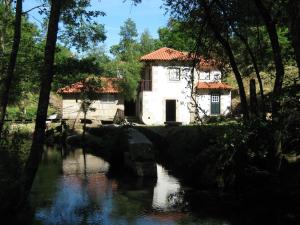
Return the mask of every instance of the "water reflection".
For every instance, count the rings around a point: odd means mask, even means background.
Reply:
[[[75,174],[94,173],[103,173],[108,171],[109,167],[109,163],[98,157],[94,156],[90,154],[83,154],[82,150],[81,149],[77,149],[71,152],[70,152],[68,156],[64,159],[62,163],[63,167],[63,174],[67,175],[70,174]]]
[[[181,201],[180,196],[180,186],[179,181],[175,178],[169,175],[165,169],[160,165],[157,165],[157,183],[154,189],[153,198],[153,208],[155,208],[159,210],[171,210],[175,206],[178,201]]]
[[[198,224],[217,225],[226,224],[222,221],[214,220],[214,223],[207,223],[207,220],[203,221],[195,217],[190,213],[183,212],[179,206],[183,202],[179,195],[182,192],[179,181],[169,175],[161,166],[157,166],[158,176],[157,181],[146,179],[132,179],[128,178],[120,179],[108,179],[105,173],[109,170],[109,164],[100,158],[89,154],[83,155],[82,150],[78,149],[70,153],[63,159],[58,151],[49,148],[45,153],[43,161],[40,167],[36,178],[31,197],[31,203],[35,210],[35,224],[44,224],[48,225],[57,224],[103,224],[112,225],[119,224],[123,225],[132,224],[142,225],[153,224],[175,225],[176,224]]]

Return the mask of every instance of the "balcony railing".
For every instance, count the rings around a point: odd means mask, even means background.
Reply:
[[[140,83],[140,91],[152,91],[152,80],[141,80]]]

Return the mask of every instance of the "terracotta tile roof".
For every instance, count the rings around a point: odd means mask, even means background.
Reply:
[[[192,60],[192,58],[188,57],[188,54],[183,52],[172,49],[170,48],[164,47],[141,57],[140,60],[143,61],[157,61],[155,60],[161,61],[180,60]]]
[[[224,83],[218,82],[198,82],[197,87],[196,85],[196,89],[202,89],[219,90],[230,90],[233,88],[229,85]]]
[[[176,61],[174,60],[181,61],[191,61],[195,60],[196,57],[186,52],[177,51],[177,50],[165,47],[164,47],[141,57],[140,60],[141,61]],[[206,59],[203,57],[196,56],[199,58],[199,62],[198,66],[197,66],[199,70],[207,70],[211,69],[218,68],[218,64],[215,60],[211,59]]]
[[[120,79],[116,78],[101,77],[100,80],[100,81],[103,86],[99,88],[97,87],[90,87],[83,84],[92,78],[86,78],[86,79],[75,83],[65,87],[61,88],[57,91],[57,93],[62,94],[81,93],[85,88],[90,88],[94,89],[92,91],[96,93],[104,93],[115,94],[120,92],[120,91],[116,84],[116,81]]]

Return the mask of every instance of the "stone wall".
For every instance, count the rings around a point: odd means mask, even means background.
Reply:
[[[117,110],[118,109],[124,110],[124,100],[121,96],[114,94],[108,95],[110,96],[104,95],[100,95],[94,99],[92,105],[89,107],[94,110],[87,113],[87,119],[99,121],[103,120],[107,121],[111,121],[113,120]],[[82,102],[79,95],[73,94],[69,94],[67,95],[63,95],[63,100],[62,119],[76,119],[79,113],[79,119],[84,119],[84,114],[80,111],[80,107]]]

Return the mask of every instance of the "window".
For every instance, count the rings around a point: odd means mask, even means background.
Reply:
[[[210,72],[206,72],[200,71],[198,73],[198,79],[201,80],[210,80]]]
[[[169,72],[169,80],[172,81],[179,81],[180,79],[180,68],[168,68]]]
[[[183,78],[190,78],[192,75],[192,69],[188,68],[183,68],[181,74]]]
[[[215,74],[214,75],[214,81],[219,81],[221,78],[221,74],[217,73]]]
[[[213,103],[219,103],[220,99],[220,96],[217,94],[212,94],[211,97],[212,98],[211,101]]]
[[[102,103],[106,103],[110,104],[114,103],[115,99],[115,96],[110,94],[106,94],[101,96],[101,101]]]

